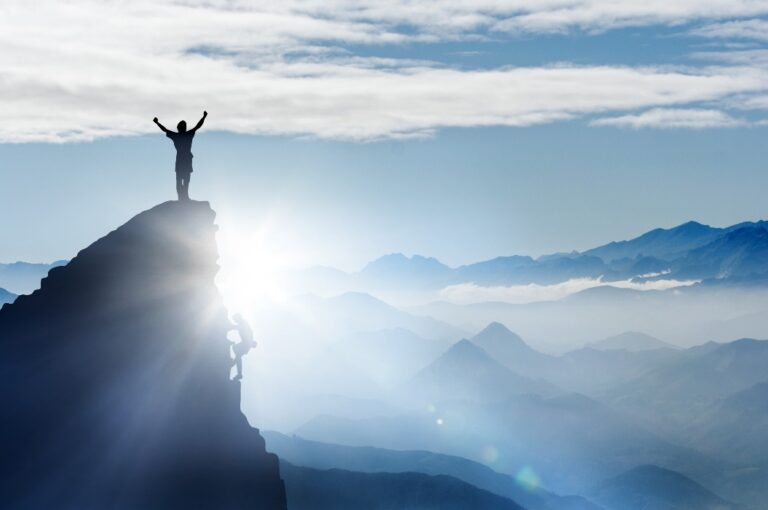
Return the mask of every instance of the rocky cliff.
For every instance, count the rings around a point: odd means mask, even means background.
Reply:
[[[39,290],[0,309],[0,404],[3,413],[0,436],[0,507],[7,509],[253,509],[285,509],[285,494],[276,456],[266,452],[263,439],[240,411],[240,383],[230,380],[229,321],[214,282],[218,268],[213,209],[205,202],[167,202],[143,213],[83,250],[65,266],[52,269]]]

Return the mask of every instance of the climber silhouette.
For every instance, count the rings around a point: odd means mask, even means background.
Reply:
[[[241,342],[237,343],[232,342],[232,349],[235,356],[234,363],[237,368],[237,373],[234,380],[242,380],[242,357],[248,353],[253,348],[257,345],[253,338],[253,333],[251,328],[239,312],[232,317],[234,322],[231,326],[231,330],[237,330]]]
[[[207,115],[207,111],[204,111],[203,115],[194,128],[188,131],[186,123],[183,119],[177,124],[178,133],[169,130],[160,123],[156,116],[153,120],[158,126],[173,142],[177,152],[175,165],[176,179],[176,188],[179,200],[189,200],[189,184],[192,171],[192,160],[193,156],[191,150],[192,140],[196,131],[202,126]]]

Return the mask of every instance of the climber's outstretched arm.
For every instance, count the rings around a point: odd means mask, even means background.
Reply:
[[[204,111],[202,118],[198,121],[198,123],[190,130],[193,131],[193,132],[199,129],[203,125],[204,121],[207,116],[207,111]]]
[[[167,133],[170,131],[166,128],[159,122],[157,117],[156,116],[153,120],[154,122],[163,132]]]

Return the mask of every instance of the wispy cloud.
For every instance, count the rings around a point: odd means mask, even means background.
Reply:
[[[527,126],[594,114],[677,106],[704,101],[719,101],[735,94],[765,93],[768,88],[768,67],[741,63],[695,68],[600,66],[545,66],[473,70],[398,58],[370,58],[353,54],[348,48],[363,44],[391,45],[484,37],[519,31],[603,30],[626,25],[671,24],[697,19],[716,20],[768,13],[768,2],[728,0],[661,2],[546,0],[535,2],[489,0],[429,1],[291,1],[278,2],[204,1],[169,2],[138,0],[129,3],[88,0],[34,2],[7,0],[0,8],[0,142],[72,141],[149,132],[153,115],[172,120],[198,115],[204,107],[211,111],[210,128],[242,133],[285,134],[359,140],[428,136],[441,127]]]
[[[689,33],[700,37],[724,39],[746,39],[760,41],[768,41],[768,20],[762,19],[748,19],[708,24],[694,29]]]
[[[691,56],[695,58],[741,65],[751,66],[768,67],[768,49],[742,49],[727,51],[706,51],[694,52]]]
[[[441,290],[439,299],[458,304],[469,304],[485,302],[503,302],[515,304],[522,304],[543,301],[554,301],[585,290],[597,287],[606,286],[642,291],[657,290],[665,290],[685,286],[694,285],[696,281],[684,281],[669,279],[665,279],[638,282],[629,280],[605,282],[601,279],[589,278],[578,278],[551,285],[530,284],[526,285],[486,287],[480,286],[473,283],[467,283],[450,286]]]
[[[737,119],[722,111],[709,109],[688,109],[656,108],[638,114],[634,114],[596,119],[591,122],[592,125],[603,126],[615,126],[628,127],[637,129],[644,128],[689,129],[722,128],[738,127],[746,124],[744,120]]]

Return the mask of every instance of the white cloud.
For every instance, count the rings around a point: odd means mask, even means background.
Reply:
[[[629,280],[606,282],[599,278],[577,278],[560,283],[549,285],[530,284],[526,285],[485,287],[470,283],[449,286],[440,291],[440,299],[457,304],[469,304],[487,302],[503,302],[515,304],[522,304],[534,302],[558,300],[578,292],[597,287],[606,286],[642,291],[657,290],[665,290],[694,284],[698,281],[685,281],[669,279],[638,282]]]
[[[745,125],[744,121],[735,118],[722,111],[709,109],[687,109],[655,108],[638,114],[634,114],[596,119],[590,124],[600,126],[614,126],[629,127],[637,129],[643,128],[694,129],[733,127]]]
[[[764,49],[741,49],[743,50],[725,51],[710,51],[694,52],[691,56],[696,58],[724,62],[734,64],[751,66],[768,67],[768,50]]]
[[[722,100],[734,94],[765,93],[768,89],[767,67],[737,64],[688,69],[609,66],[558,66],[465,70],[405,59],[362,58],[349,53],[349,44],[399,44],[404,42],[483,37],[501,31],[558,31],[574,27],[593,30],[622,26],[753,15],[768,11],[768,2],[727,0],[660,2],[545,0],[534,2],[490,0],[422,1],[321,1],[245,2],[217,0],[204,2],[114,1],[77,0],[70,2],[5,0],[0,7],[0,141],[68,141],[151,132],[154,114],[171,125],[182,116],[193,122],[203,108],[210,110],[209,128],[245,133],[288,134],[360,140],[427,136],[442,127],[523,126],[574,118],[580,115]]]
[[[747,39],[759,41],[768,41],[768,20],[762,19],[750,19],[748,20],[740,20],[709,24],[692,30],[690,33],[697,36],[709,38],[728,39]]]

